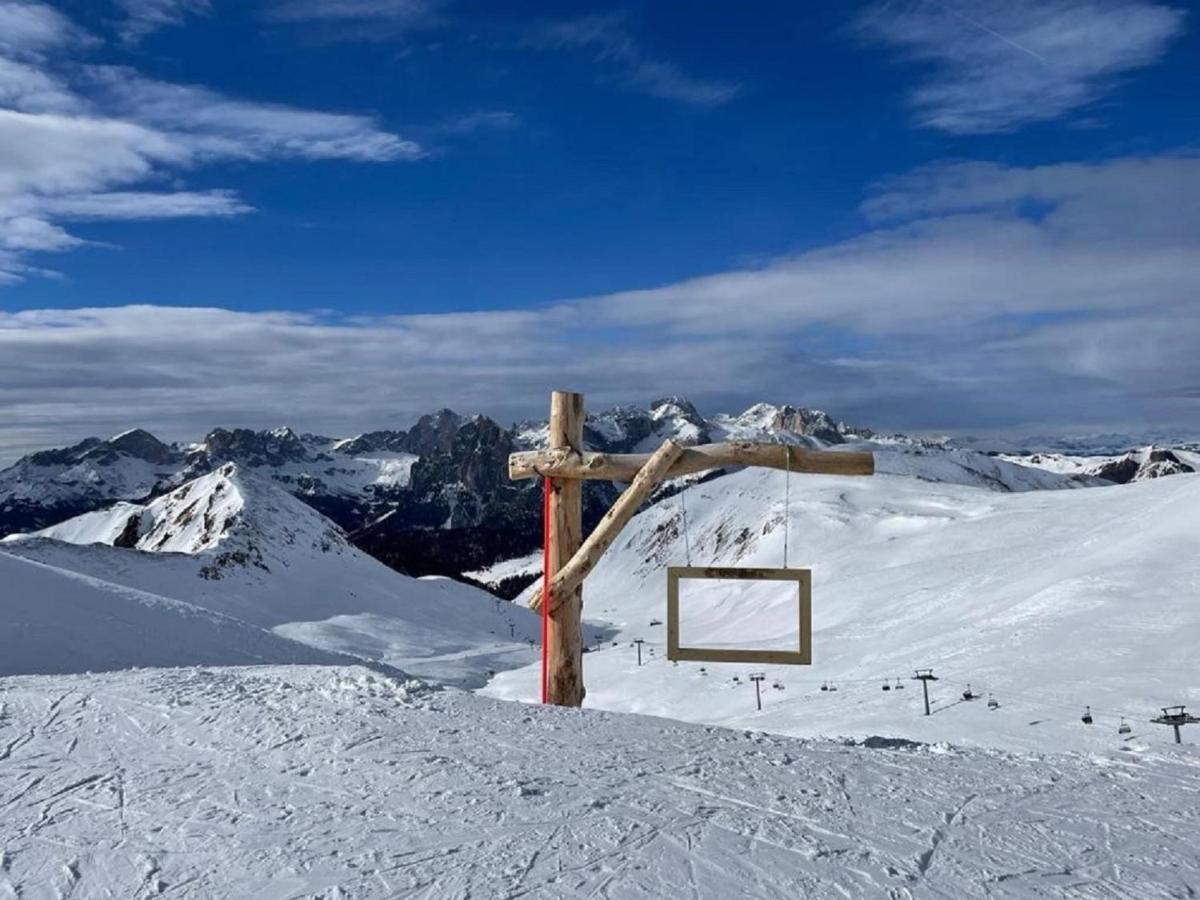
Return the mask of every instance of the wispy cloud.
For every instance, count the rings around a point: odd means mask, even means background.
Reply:
[[[107,103],[123,117],[165,131],[203,156],[258,159],[286,157],[313,159],[343,159],[374,162],[417,159],[422,151],[418,145],[380,128],[372,118],[360,115],[328,113],[286,105],[233,99],[197,85],[180,85],[140,77],[127,68],[99,67],[90,70]]]
[[[444,4],[442,0],[277,0],[268,7],[268,15],[279,20],[302,21],[371,21],[388,20],[415,23],[429,21]]]
[[[597,63],[609,66],[627,88],[659,98],[697,106],[718,106],[736,98],[741,86],[730,82],[699,78],[688,74],[676,63],[654,57],[646,52],[630,33],[621,14],[588,16],[570,20],[545,23],[532,29],[526,41],[529,45],[544,49],[574,49],[590,53]]]
[[[162,28],[181,24],[190,16],[208,14],[212,9],[211,0],[116,0],[117,5],[126,16],[119,29],[122,39],[128,43],[136,43],[148,35]]]
[[[21,56],[36,56],[58,47],[86,39],[86,35],[65,16],[47,4],[22,0],[0,0],[0,53]]]
[[[893,1],[873,4],[858,20],[859,32],[867,40],[896,47],[906,58],[930,66],[924,82],[911,93],[911,102],[919,124],[958,135],[1010,131],[1032,122],[1053,120],[1087,107],[1113,89],[1122,75],[1155,62],[1184,27],[1184,11],[1149,0],[1014,0],[998,3],[981,0],[921,0],[897,3]]]
[[[447,0],[270,0],[264,8],[264,17],[270,21],[283,24],[312,25],[308,33],[323,41],[376,41],[393,40],[410,32],[426,30],[444,24],[442,12]]]
[[[424,153],[419,145],[388,130],[369,115],[325,111],[226,96],[201,86],[173,84],[144,77],[131,68],[78,65],[72,53],[97,42],[47,4],[0,2],[0,285],[51,272],[30,263],[30,254],[69,250],[87,243],[60,224],[68,221],[161,219],[179,217],[226,217],[250,212],[253,208],[229,190],[157,190],[164,181],[219,161],[330,160],[375,163],[415,160]],[[204,4],[131,2],[125,8],[156,21]]]
[[[519,123],[519,118],[515,113],[503,110],[479,110],[451,117],[438,125],[436,131],[445,134],[470,134],[481,130],[496,129],[506,129],[514,127]]]
[[[1122,428],[1186,426],[1197,418],[1190,387],[1200,383],[1200,308],[1193,299],[1200,278],[1200,157],[1165,156],[1026,168],[974,163],[928,167],[878,187],[863,206],[875,226],[855,239],[770,263],[657,288],[562,302],[545,309],[345,319],[306,313],[260,313],[161,307],[25,312],[0,315],[0,440],[53,442],[142,424],[184,438],[219,423],[259,425],[287,420],[303,428],[343,434],[405,421],[435,404],[488,412],[504,419],[542,412],[546,384],[568,384],[587,392],[595,405],[684,390],[710,410],[766,398],[829,407],[848,418],[885,428]],[[1045,210],[1034,218],[1026,214],[1023,203],[1032,196]]]

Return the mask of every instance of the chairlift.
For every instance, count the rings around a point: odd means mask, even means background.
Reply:
[[[1118,729],[1118,734],[1123,735],[1127,735],[1132,733],[1132,728],[1122,716],[1120,725]]]
[[[894,689],[897,690],[903,690],[905,687],[900,678],[898,676]]]
[[[785,690],[785,685],[780,681],[776,681],[772,684],[773,689],[780,690]]]
[[[838,690],[837,686],[835,684],[831,683],[830,683],[829,687],[829,691],[834,692]]]
[[[888,692],[892,689],[888,681],[883,682],[881,690],[885,692]]]
[[[988,708],[993,710],[999,708],[1000,704],[993,696],[989,694],[989,698],[987,704]]]
[[[702,676],[706,676],[707,675],[707,671],[705,667],[701,667],[699,670],[699,674]]]
[[[962,694],[963,701],[970,701],[978,698],[978,694],[974,694],[969,683]]]
[[[824,682],[823,681],[820,687],[820,690],[824,692],[828,691],[830,689],[828,683]]]
[[[1085,725],[1089,725],[1093,724],[1093,717],[1090,710],[1090,706],[1085,706],[1085,712],[1081,718],[1081,720]]]

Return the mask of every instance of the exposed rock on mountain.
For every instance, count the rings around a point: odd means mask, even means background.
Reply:
[[[1096,476],[1120,484],[1178,474],[1191,473],[1197,471],[1194,467],[1181,459],[1177,454],[1169,450],[1151,447],[1141,451],[1127,454],[1092,468],[1090,472]]]
[[[281,428],[264,431],[216,428],[198,444],[167,444],[138,428],[104,441],[94,437],[67,448],[31,454],[0,473],[0,534],[37,530],[118,503],[142,505],[229,464],[272,481],[343,528],[357,546],[404,573],[459,575],[530,553],[540,546],[541,490],[536,481],[509,482],[505,462],[511,452],[546,445],[546,422],[522,422],[509,429],[484,416],[464,417],[445,409],[422,417],[408,430],[379,430],[340,440]],[[941,466],[921,462],[920,472],[937,471],[942,479],[985,485],[994,490],[1027,490],[1097,483],[1088,476],[1126,480],[1192,470],[1186,459],[1164,449],[1121,461],[1040,464],[1026,457],[1003,461],[925,441],[875,437],[870,430],[836,421],[824,411],[759,403],[736,415],[705,417],[685,398],[664,396],[645,407],[621,406],[591,414],[585,425],[585,446],[602,452],[650,452],[667,438],[686,444],[735,439],[777,441],[820,447],[867,440],[895,456],[883,465],[906,471],[913,468],[906,453],[944,454]],[[615,497],[618,487],[606,482],[589,482],[585,489],[585,527],[592,527]],[[153,528],[129,511],[110,541],[125,546],[141,546]],[[1047,468],[1054,474],[1030,473],[1030,468]],[[675,488],[667,486],[657,497],[669,496]],[[506,582],[505,594],[518,589]]]

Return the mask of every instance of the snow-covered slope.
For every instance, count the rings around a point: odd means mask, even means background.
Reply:
[[[36,535],[7,538],[1,546],[10,552],[117,584],[190,603],[316,646],[381,661],[417,675],[457,684],[478,684],[490,671],[528,662],[533,656],[530,643],[538,634],[537,618],[476,588],[444,579],[413,579],[395,572],[354,548],[335,525],[270,481],[228,464],[143,506],[124,504],[62,523]]]
[[[636,516],[585,584],[585,616],[617,627],[622,645],[597,647],[586,657],[587,705],[806,735],[888,735],[1035,749],[1116,747],[1120,715],[1128,715],[1137,735],[1148,741],[1169,740],[1170,730],[1147,723],[1161,705],[1200,702],[1200,615],[1200,476],[1188,475],[1096,490],[1006,492],[882,473],[872,478],[792,477],[789,563],[813,568],[814,664],[809,668],[765,667],[764,710],[757,713],[747,666],[679,664],[665,662],[665,581],[665,566],[685,563],[683,503],[672,498]],[[685,491],[692,563],[698,565],[780,566],[784,554],[784,474],[749,470]],[[729,587],[703,596],[684,592],[684,624],[698,640],[767,647],[796,640],[795,604],[739,603],[740,591]],[[882,683],[928,665],[943,679],[932,687],[938,713],[922,717],[919,684],[883,692]],[[536,694],[537,670],[503,672],[487,690],[498,696],[528,699]],[[639,668],[629,639],[646,639],[648,664]],[[955,705],[967,683],[985,699]],[[1086,704],[1092,705],[1097,725],[1087,729],[1079,720]],[[987,709],[986,693],[993,692],[1001,708]],[[837,692],[819,691],[822,681],[837,683]]]
[[[1086,472],[1055,471],[1029,466],[970,450],[905,443],[881,443],[869,441],[847,444],[850,449],[872,450],[875,455],[877,473],[885,475],[902,475],[925,482],[973,486],[1001,492],[1018,492],[1107,486],[1111,484]]]
[[[1200,470],[1200,454],[1186,449],[1166,449],[1149,446],[1114,456],[1077,456],[1054,453],[1044,453],[1005,456],[1007,460],[1021,465],[1058,473],[1083,475],[1121,484],[1178,474],[1189,474]]]
[[[878,742],[846,746],[585,711],[529,708],[456,692],[427,693],[356,669],[306,667],[156,671],[80,677],[6,679],[0,733],[0,896],[42,897],[549,898],[739,898],[1186,897],[1200,887],[1200,855],[1195,838],[1200,761],[1186,746],[1153,753],[1039,756]]]
[[[0,551],[0,676],[36,673],[58,674],[152,666],[287,664],[348,664],[353,659],[322,651],[235,619],[185,603],[106,582]]]

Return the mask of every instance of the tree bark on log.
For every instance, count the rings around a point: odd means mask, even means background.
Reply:
[[[547,631],[547,702],[557,705],[581,707],[585,694],[582,667],[582,630],[581,626],[582,588],[577,586],[549,615]],[[576,479],[554,478],[551,489],[548,558],[550,579],[574,556],[582,541],[582,482]],[[582,394],[556,391],[552,394],[549,427],[549,443],[552,451],[563,453],[578,452],[583,442],[584,411]]]
[[[684,451],[679,445],[667,439],[649,458],[646,464],[640,468],[627,489],[619,497],[576,552],[552,577],[549,589],[551,614],[579,587],[628,522],[635,514]],[[540,610],[543,598],[540,588],[529,602],[531,609]]]
[[[786,470],[799,474],[816,474],[865,476],[874,474],[874,458],[872,453],[859,451],[818,451],[789,445],[737,441],[686,447],[662,478],[669,479],[725,466],[752,466]],[[547,451],[523,451],[509,456],[509,478],[515,480],[543,476],[555,478],[631,482],[651,458],[651,454],[612,454],[585,452],[553,446]]]

